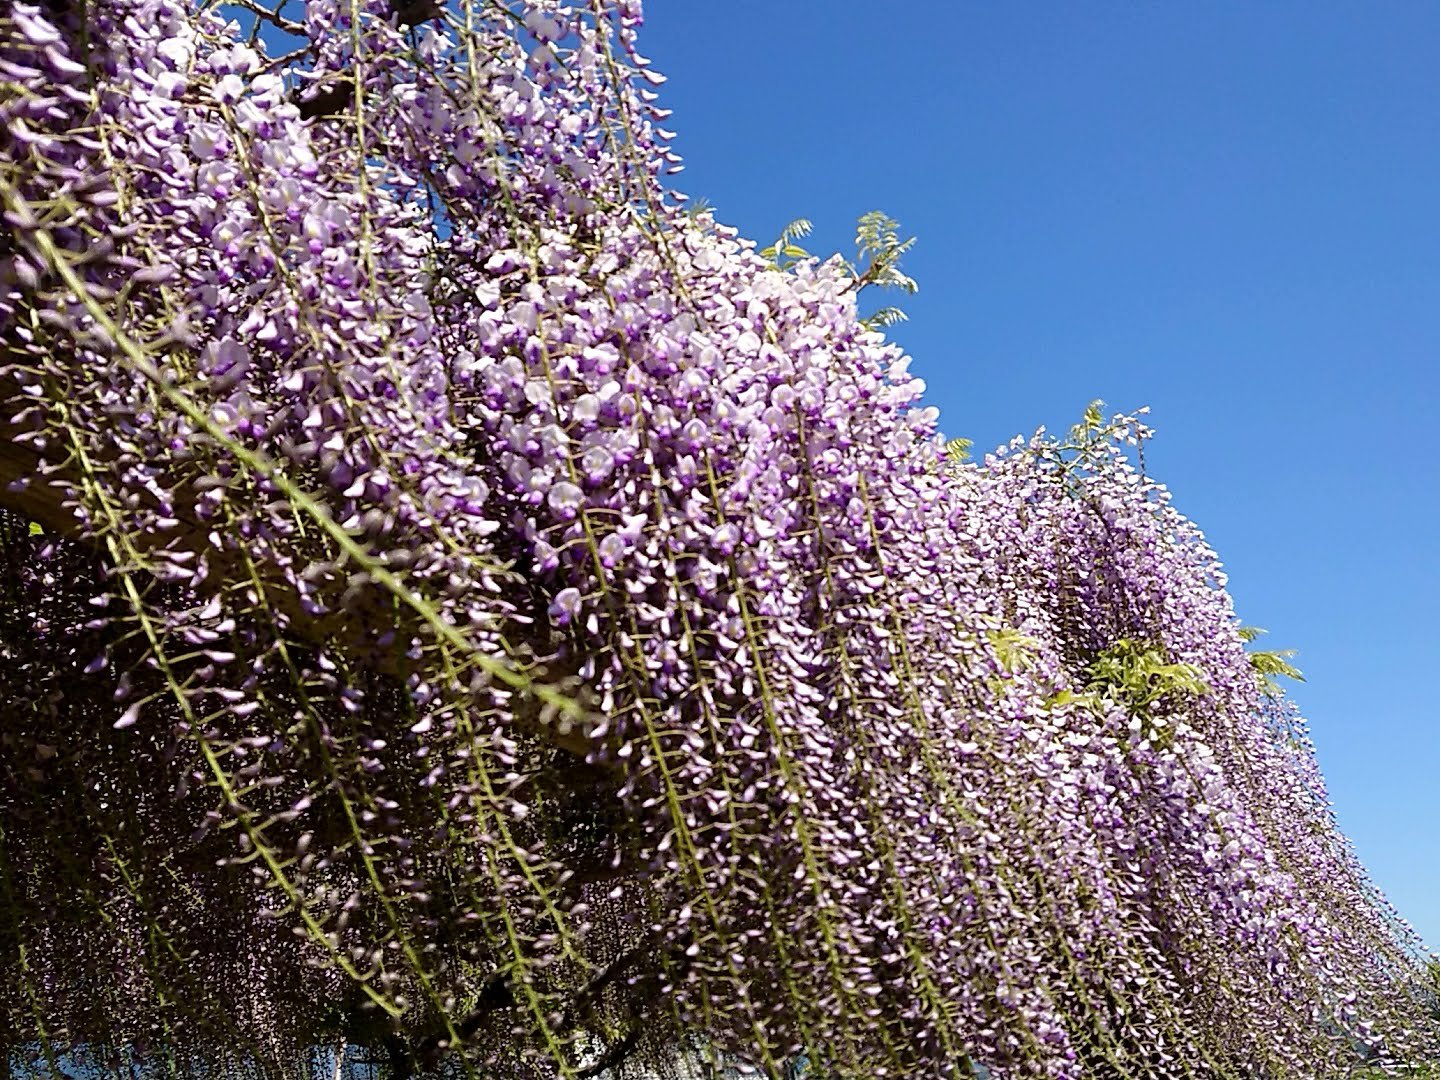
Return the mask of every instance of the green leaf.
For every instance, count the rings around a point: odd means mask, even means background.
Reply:
[[[1289,662],[1289,658],[1297,654],[1295,649],[1282,650],[1254,651],[1249,654],[1250,665],[1259,678],[1263,691],[1272,696],[1277,696],[1283,691],[1277,679],[1283,677],[1303,682],[1305,680],[1301,671]]]
[[[759,251],[759,255],[778,269],[788,269],[792,262],[785,261],[811,258],[811,253],[794,243],[795,239],[809,235],[813,227],[811,222],[804,218],[797,218],[786,225],[775,242]]]
[[[1165,699],[1205,696],[1212,692],[1200,670],[1191,664],[1169,661],[1165,650],[1160,644],[1121,638],[1095,656],[1088,670],[1090,678],[1086,688],[1089,692],[1123,707],[1129,715],[1141,721],[1145,736],[1158,746],[1168,746],[1173,739],[1173,729],[1153,709]]]
[[[786,240],[807,237],[811,232],[814,224],[807,218],[797,218],[790,222],[781,233],[781,237]]]
[[[1103,410],[1105,403],[1100,399],[1095,399],[1088,404],[1079,423],[1072,427],[1069,434],[1070,442],[1082,447],[1092,446],[1106,434],[1106,425]]]
[[[1038,644],[1034,639],[1011,626],[987,631],[986,635],[995,653],[996,659],[1004,669],[1012,673],[1019,673],[1029,670],[1035,661]]]
[[[856,272],[852,266],[857,291],[871,285],[887,288],[898,288],[909,293],[918,292],[918,283],[898,269],[899,260],[916,243],[916,237],[900,240],[897,221],[877,209],[862,215],[857,224],[856,243],[861,260],[866,262],[865,270]]]
[[[947,441],[945,448],[948,458],[955,462],[964,462],[968,460],[973,446],[973,440],[957,437]]]
[[[888,306],[878,310],[868,318],[861,320],[863,326],[868,330],[884,329],[902,322],[907,321],[908,317],[900,308]]]
[[[41,525],[35,522],[30,522],[28,525],[28,534],[31,536],[36,536],[43,535],[44,531]]]
[[[684,214],[693,220],[714,209],[708,199],[702,196],[694,199],[685,207]]]
[[[1277,650],[1252,650],[1247,653],[1252,670],[1256,673],[1263,692],[1271,696],[1279,696],[1283,691],[1278,679],[1282,677],[1304,682],[1304,677],[1300,670],[1288,661],[1298,652],[1294,649]],[[1263,628],[1242,625],[1237,631],[1242,641],[1248,645],[1267,632]]]

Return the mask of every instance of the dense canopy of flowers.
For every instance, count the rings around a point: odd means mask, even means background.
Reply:
[[[195,9],[181,0],[49,0],[0,15],[0,425],[5,432],[0,622],[0,1047],[15,1068],[291,1075],[369,1057],[399,1076],[578,1077],[741,1062],[778,1077],[802,1059],[826,1077],[1197,1077],[1319,1077],[1371,1055],[1412,1061],[1440,1051],[1416,939],[1376,894],[1334,823],[1302,723],[1252,666],[1215,554],[1141,467],[1142,422],[1093,414],[1066,439],[1021,440],[977,465],[951,459],[904,354],[856,316],[861,277],[839,259],[778,267],[666,186],[676,168],[652,67],[636,50],[638,0],[468,2],[443,9],[370,0],[307,0],[303,16]]]

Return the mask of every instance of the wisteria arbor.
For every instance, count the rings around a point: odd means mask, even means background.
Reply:
[[[950,458],[901,352],[857,317],[856,293],[894,269],[881,236],[864,266],[804,258],[781,268],[666,187],[674,166],[652,70],[636,50],[637,0],[483,2],[391,10],[386,0],[311,0],[293,17],[247,3],[208,13],[179,0],[53,0],[0,14],[0,408],[3,527],[0,621],[0,1039],[11,1073],[297,1076],[368,1058],[388,1073],[534,1079],[675,1071],[681,1058],[840,1078],[964,1076],[1302,1078],[1340,1075],[1364,1054],[1415,1061],[1440,1053],[1440,1032],[1417,941],[1376,894],[1334,823],[1301,721],[1248,655],[1215,555],[1140,466],[1141,422],[1092,414],[1068,439],[1020,441],[978,465]]]

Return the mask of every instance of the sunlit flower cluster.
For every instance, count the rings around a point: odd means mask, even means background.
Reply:
[[[265,36],[176,0],[53,1],[0,15],[0,422],[7,437],[0,600],[0,993],[12,1055],[41,1071],[67,1062],[287,1076],[362,1051],[398,1076],[577,1077],[739,1060],[778,1077],[802,1058],[828,1077],[1165,1077],[1320,1077],[1368,1056],[1415,1061],[1440,1049],[1415,937],[1376,893],[1334,823],[1303,723],[1252,667],[1216,556],[1143,469],[1141,420],[1091,416],[1066,439],[1037,434],[973,465],[950,457],[906,355],[858,318],[858,276],[840,259],[779,267],[666,185],[677,167],[653,68],[637,51],[638,2],[391,5],[385,0],[308,0],[302,22],[273,16]]]

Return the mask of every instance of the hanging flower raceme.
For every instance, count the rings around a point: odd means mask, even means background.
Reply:
[[[174,0],[51,1],[0,20],[0,394],[5,435],[0,691],[0,865],[6,1049],[23,1070],[84,1066],[282,1075],[368,1058],[392,1072],[571,1078],[746,1063],[770,1075],[971,1076],[1313,1077],[1373,1054],[1417,1060],[1438,1050],[1414,936],[1379,899],[1334,823],[1302,723],[1252,666],[1214,552],[1127,455],[1149,435],[1136,418],[1090,418],[1068,439],[1021,440],[978,466],[950,460],[904,354],[857,316],[863,277],[838,259],[779,267],[665,185],[677,167],[650,63],[638,51],[638,4],[308,2],[302,20],[244,5],[264,33]]]

